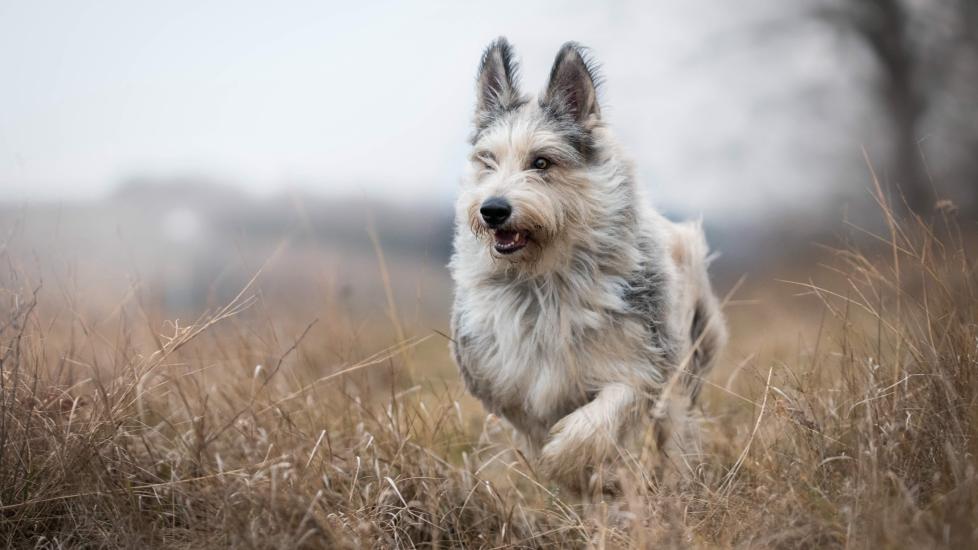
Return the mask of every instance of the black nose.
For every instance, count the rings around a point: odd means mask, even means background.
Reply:
[[[500,226],[510,217],[512,210],[511,206],[505,199],[498,197],[491,197],[484,202],[480,208],[480,212],[487,225],[494,228]]]

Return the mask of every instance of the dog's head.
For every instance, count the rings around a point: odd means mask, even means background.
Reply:
[[[583,48],[574,43],[567,43],[558,51],[545,90],[534,100],[525,97],[519,89],[517,65],[512,48],[504,37],[489,45],[483,55],[477,77],[477,101],[469,169],[457,207],[458,220],[465,222],[478,241],[499,264],[506,266],[534,265],[567,251],[582,234],[594,213],[595,191],[591,189],[589,173],[600,153],[595,133],[601,126],[595,69]]]

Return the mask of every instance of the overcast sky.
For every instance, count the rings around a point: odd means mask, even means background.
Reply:
[[[840,48],[830,31],[783,11],[787,3],[776,0],[724,0],[585,2],[346,2],[132,1],[0,1],[0,199],[35,200],[101,196],[130,176],[198,175],[218,178],[262,195],[295,185],[326,193],[359,194],[395,199],[449,200],[462,170],[474,93],[474,74],[481,50],[497,35],[507,35],[522,59],[524,90],[539,91],[557,48],[568,39],[590,45],[606,76],[603,113],[615,128],[656,202],[682,212],[749,212],[767,208],[806,204],[830,186],[832,170],[858,156],[859,139],[851,136],[859,110],[853,94],[862,85],[840,68]]]

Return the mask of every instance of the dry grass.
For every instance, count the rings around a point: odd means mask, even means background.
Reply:
[[[341,314],[326,311],[321,322],[306,324],[269,305],[253,282],[232,303],[188,324],[161,321],[137,288],[95,320],[84,312],[83,292],[27,277],[10,255],[0,301],[0,543],[13,547],[537,547],[546,546],[649,547],[974,547],[978,542],[978,306],[975,265],[952,225],[943,217],[930,226],[918,218],[901,224],[890,218],[889,233],[862,253],[853,246],[838,250],[818,280],[790,283],[821,302],[822,320],[803,332],[802,342],[759,350],[743,349],[759,335],[781,338],[783,327],[752,324],[750,312],[732,311],[735,344],[726,369],[712,376],[704,400],[704,457],[691,474],[669,482],[652,470],[631,470],[625,497],[615,502],[571,500],[541,479],[507,443],[504,429],[465,403],[458,384],[425,377],[424,348],[445,355],[442,335],[397,324],[393,346],[367,337]]]

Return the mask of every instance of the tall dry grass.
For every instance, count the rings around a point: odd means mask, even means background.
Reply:
[[[752,323],[750,311],[731,312],[735,351],[727,355],[728,366],[709,378],[704,396],[702,455],[696,461],[670,456],[684,475],[671,477],[658,469],[628,468],[621,499],[576,501],[548,483],[511,446],[501,425],[464,403],[459,384],[425,376],[424,345],[444,350],[444,337],[436,332],[397,325],[394,342],[353,344],[329,311],[320,323],[293,320],[263,299],[258,278],[230,303],[190,323],[160,320],[137,286],[97,319],[85,313],[83,288],[41,282],[6,252],[0,313],[0,543],[12,547],[432,547],[965,547],[978,545],[978,278],[965,242],[950,218],[895,220],[884,203],[888,232],[828,252],[832,259],[812,280],[784,282],[821,303],[821,321],[805,330],[803,341],[768,351],[737,350],[737,343],[777,338],[783,328]]]

